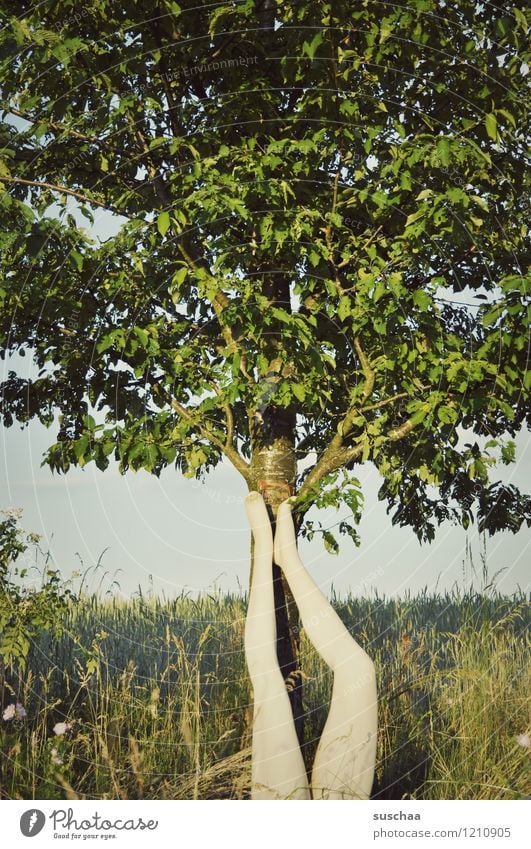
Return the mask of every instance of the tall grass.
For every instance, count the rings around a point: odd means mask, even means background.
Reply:
[[[4,704],[19,701],[28,713],[25,718],[0,721],[1,791],[4,798],[247,798],[250,780],[250,690],[242,651],[246,601],[242,596],[214,594],[194,599],[184,596],[171,600],[86,596],[70,606],[62,638],[55,641],[43,636],[33,645],[26,672],[7,670]],[[379,682],[379,740],[373,798],[401,799],[511,799],[531,795],[531,751],[525,744],[531,728],[531,673],[529,662],[531,608],[525,594],[503,597],[493,590],[483,593],[471,591],[392,599],[333,598],[342,620],[375,661]],[[331,685],[331,675],[302,635],[302,664],[305,675],[307,757],[310,762],[326,717]],[[59,721],[72,727],[60,736],[52,731]]]

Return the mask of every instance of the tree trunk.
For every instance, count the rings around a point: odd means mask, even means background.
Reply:
[[[274,532],[276,515],[279,504],[293,492],[296,477],[295,436],[295,412],[289,409],[268,406],[251,426],[253,448],[251,468],[251,488],[261,492],[267,505]],[[277,654],[281,671],[286,680],[297,734],[303,753],[304,729],[302,681],[299,664],[300,652],[300,631],[298,611],[288,586],[278,565],[273,562],[273,573],[277,634]]]

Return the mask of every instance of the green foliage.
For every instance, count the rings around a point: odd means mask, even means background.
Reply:
[[[63,620],[69,604],[74,598],[70,589],[64,586],[58,570],[45,568],[39,588],[24,586],[23,582],[28,572],[27,568],[18,568],[16,561],[28,548],[28,544],[37,544],[39,538],[34,534],[25,534],[18,526],[18,513],[4,511],[5,518],[0,521],[0,659],[6,664],[15,664],[24,671],[28,654],[33,640],[45,631],[52,633],[56,639],[63,633]]]
[[[303,498],[298,498],[293,507],[296,514],[304,515],[310,505],[319,508],[335,507],[339,509],[343,503],[349,510],[348,519],[343,518],[337,522],[338,530],[340,534],[349,536],[357,547],[361,543],[355,527],[360,523],[363,505],[363,495],[360,482],[348,474],[344,468],[332,473],[314,485]],[[322,535],[324,546],[329,553],[339,554],[339,545],[334,535],[329,528],[325,528],[319,520],[307,519],[300,529],[300,536],[311,541],[316,533]]]
[[[489,532],[531,521],[529,499],[490,480],[492,448],[472,460],[462,437],[501,443],[520,429],[528,413],[528,171],[525,166],[526,72],[530,64],[526,13],[515,0],[498,9],[466,0],[441,5],[437,0],[409,0],[405,4],[287,1],[266,10],[252,1],[220,5],[160,1],[157,16],[147,16],[141,0],[94,2],[81,13],[74,1],[13,4],[2,0],[0,164],[3,266],[0,334],[5,352],[31,353],[35,368],[28,378],[10,370],[2,386],[4,424],[36,418],[50,426],[59,412],[57,438],[44,460],[56,472],[93,461],[102,470],[114,459],[123,471],[143,468],[156,474],[172,463],[187,476],[201,476],[226,455],[245,476],[252,477],[253,437],[250,427],[262,405],[267,375],[267,408],[297,415],[297,456],[310,461],[296,483],[304,495],[331,472],[372,462],[384,478],[381,493],[398,523],[411,524],[420,539],[432,538],[435,524],[448,518],[466,524],[476,515]],[[104,242],[90,238],[85,229],[103,209],[122,227]]]

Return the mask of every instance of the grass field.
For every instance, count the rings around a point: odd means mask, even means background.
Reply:
[[[3,704],[18,703],[22,706],[12,718],[0,720],[1,795],[9,799],[76,798],[247,798],[250,779],[250,694],[242,646],[246,602],[240,595],[209,595],[196,599],[182,597],[172,600],[83,597],[69,612],[62,638],[53,641],[44,635],[33,645],[25,672],[7,669]],[[529,662],[531,608],[526,595],[501,596],[492,590],[482,594],[473,591],[399,599],[333,599],[342,620],[375,661],[379,680],[379,743],[373,797],[389,799],[516,799],[531,795],[531,670]],[[331,682],[329,674],[302,636],[309,762],[326,717]]]

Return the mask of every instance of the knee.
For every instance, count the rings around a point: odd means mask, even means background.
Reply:
[[[376,670],[374,662],[364,650],[360,649],[350,653],[343,663],[340,676],[343,687],[344,694],[354,695],[361,692],[374,689],[376,685]]]
[[[263,665],[249,670],[250,677],[253,690],[253,697],[256,705],[270,705],[280,696],[286,693],[285,683],[278,667],[276,668],[264,669]]]
[[[270,674],[275,674],[278,669],[278,659],[276,653],[272,648],[259,645],[245,644],[245,654],[247,666],[251,678],[258,677],[263,678]]]

